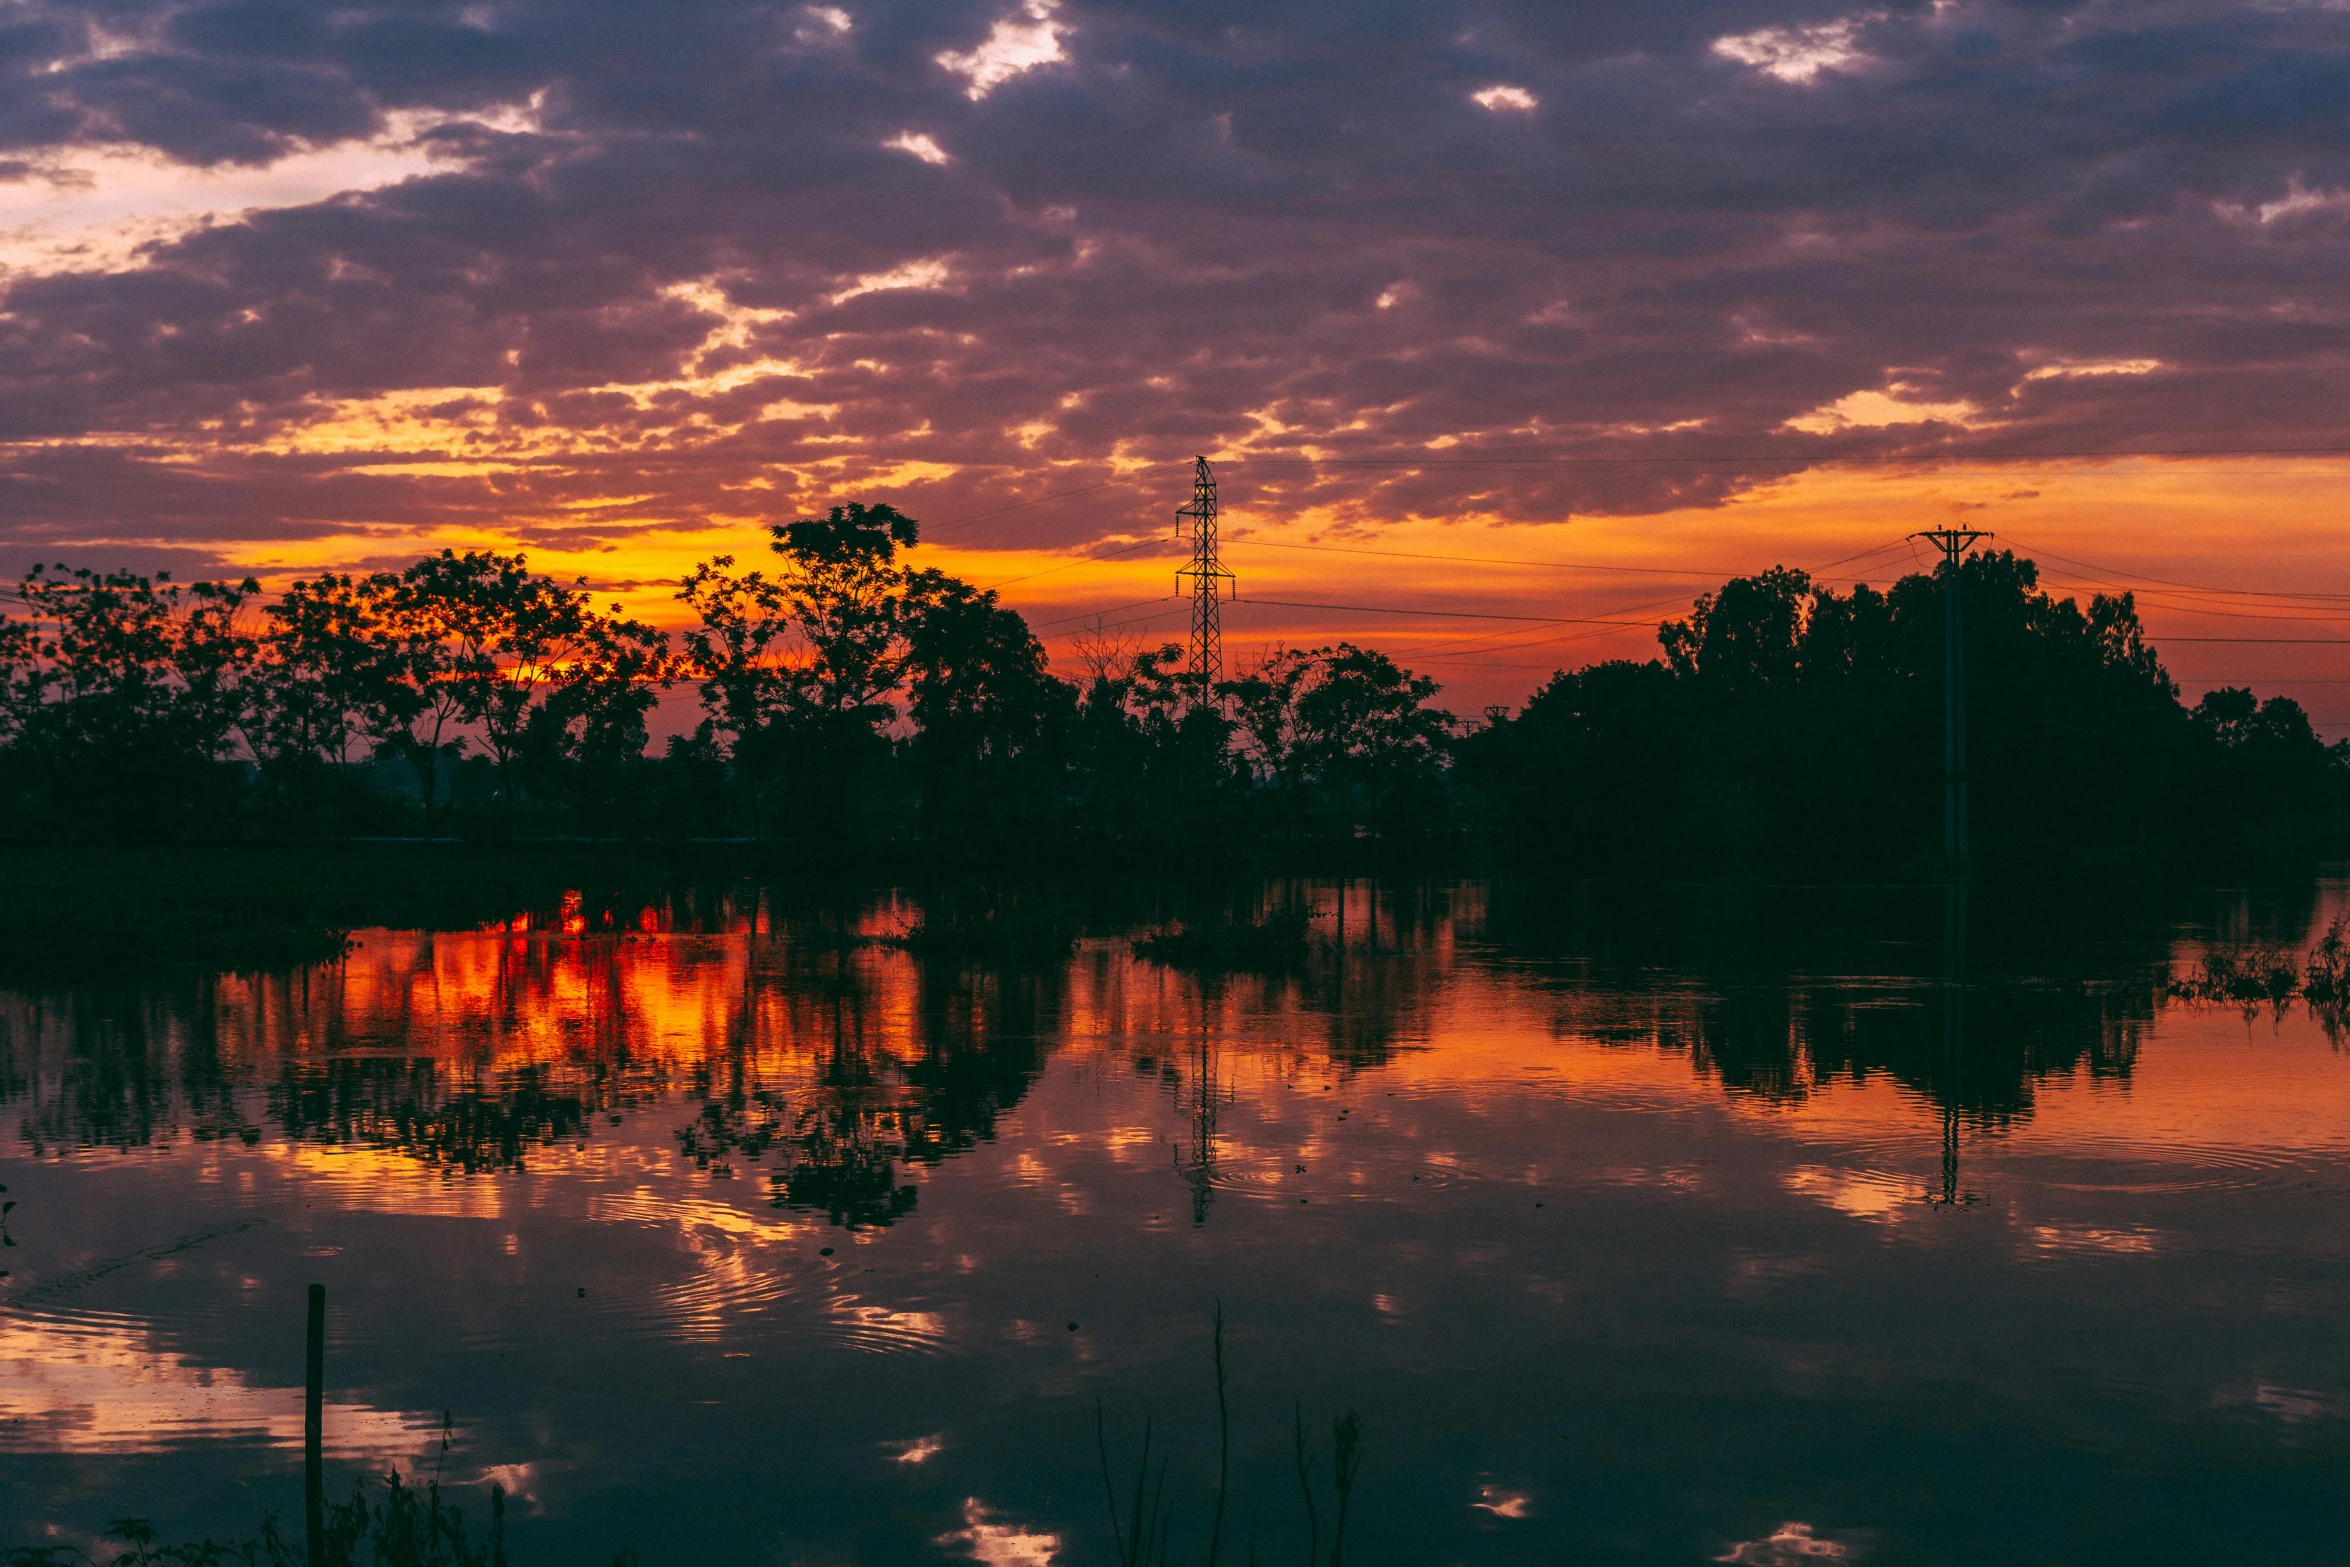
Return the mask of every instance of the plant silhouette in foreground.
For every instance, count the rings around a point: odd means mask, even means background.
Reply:
[[[135,1516],[116,1520],[103,1533],[102,1540],[118,1548],[102,1558],[67,1545],[14,1548],[6,1559],[7,1567],[243,1567],[505,1567],[503,1489],[493,1484],[490,1491],[491,1523],[486,1541],[471,1540],[462,1509],[445,1498],[437,1476],[418,1489],[392,1470],[381,1481],[381,1499],[371,1504],[366,1484],[357,1485],[349,1501],[327,1503],[320,1561],[311,1565],[303,1544],[283,1538],[274,1517],[265,1519],[258,1533],[249,1539],[158,1545],[150,1521]]]
[[[60,1544],[11,1548],[4,1567],[505,1567],[505,1490],[495,1482],[489,1487],[490,1525],[486,1540],[473,1541],[462,1508],[445,1497],[439,1472],[455,1442],[454,1426],[445,1414],[434,1471],[421,1488],[405,1481],[395,1468],[381,1477],[379,1498],[371,1503],[369,1483],[357,1482],[348,1502],[327,1501],[316,1556],[302,1543],[281,1536],[275,1515],[265,1516],[258,1533],[247,1539],[158,1545],[151,1521],[138,1517],[117,1518],[100,1535],[101,1549],[111,1547],[110,1555],[94,1556],[76,1546]],[[613,1559],[613,1567],[638,1567],[635,1552],[623,1551]]]
[[[1164,1496],[1169,1461],[1162,1456],[1153,1471],[1154,1420],[1146,1414],[1141,1447],[1123,1516],[1109,1449],[1104,1408],[1097,1398],[1095,1437],[1118,1567],[1165,1567],[1172,1547],[1174,1516]],[[1308,1534],[1307,1567],[1342,1567],[1343,1542],[1352,1493],[1362,1462],[1362,1418],[1352,1409],[1333,1420],[1332,1487],[1336,1503],[1328,1556],[1321,1554],[1321,1517],[1314,1480],[1315,1453],[1306,1436],[1302,1406],[1293,1407],[1293,1457],[1305,1508]],[[1204,1560],[1206,1567],[1219,1567],[1229,1489],[1230,1428],[1222,1311],[1219,1303],[1214,1317],[1213,1346],[1219,1433],[1216,1497]],[[1258,1556],[1252,1544],[1247,1555],[1252,1567]]]

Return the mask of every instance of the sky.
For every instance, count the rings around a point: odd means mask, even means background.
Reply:
[[[761,527],[849,499],[888,500],[926,524],[921,559],[1001,590],[1073,668],[1076,632],[1179,640],[1174,517],[1198,454],[1215,463],[1237,601],[1224,610],[1228,661],[1348,636],[1437,675],[1456,712],[1516,703],[1557,666],[1654,653],[1654,623],[1724,576],[1780,563],[1881,583],[1929,558],[1906,534],[1963,525],[2038,558],[2062,594],[2130,587],[2188,697],[2221,682],[2295,694],[2331,734],[2350,734],[2350,574],[2337,533],[2350,456],[2350,10],[2335,2],[1827,4],[978,0],[824,4],[0,2],[0,572],[46,560],[264,578],[402,562],[436,547],[511,549],[672,625],[674,581],[701,558],[762,555]]]

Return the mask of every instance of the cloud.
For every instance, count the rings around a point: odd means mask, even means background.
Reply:
[[[967,52],[941,51],[934,59],[947,70],[966,79],[969,98],[982,99],[997,86],[1019,74],[1064,59],[1060,26],[1055,18],[1058,0],[1025,0],[1020,12],[998,19],[981,45]]]
[[[1879,428],[1922,423],[1940,423],[1970,426],[1982,422],[1982,410],[1964,399],[1935,402],[1918,397],[1916,387],[1896,380],[1885,390],[1859,390],[1785,423],[1789,429],[1814,434],[1832,434],[1852,428]]]
[[[1523,87],[1502,84],[1488,87],[1471,94],[1472,101],[1489,110],[1500,112],[1514,111],[1530,112],[1539,107],[1539,98]]]
[[[105,8],[16,0],[0,43],[0,480],[0,551],[62,550],[82,539],[203,558],[455,536],[681,538],[852,493],[886,493],[931,521],[1074,490],[1159,459],[1218,454],[1251,517],[1363,528],[1400,518],[1541,522],[1721,504],[1813,462],[2000,450],[2322,445],[2350,328],[2339,290],[2349,239],[2350,46],[2320,10],[2203,0],[2129,14],[2077,0],[1724,21],[1718,7],[1606,0],[1572,11],[1524,0],[1388,8],[1268,7],[1242,17],[1161,0],[879,0],[842,7],[622,4],[266,13],[224,0],[121,0]],[[1136,526],[1124,501],[1004,511],[967,535],[1020,550],[1080,545]]]
[[[1713,53],[1746,65],[1780,81],[1800,85],[1813,83],[1824,70],[1847,68],[1865,58],[1854,42],[1859,23],[1851,18],[1803,27],[1766,27],[1748,33],[1717,38],[1712,45]]]
[[[885,147],[906,152],[927,163],[941,167],[950,161],[950,157],[929,134],[906,131],[883,143]]]

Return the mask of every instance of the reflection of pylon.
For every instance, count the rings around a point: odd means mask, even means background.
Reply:
[[[1234,582],[1232,574],[1222,568],[1218,552],[1218,516],[1217,481],[1206,458],[1195,457],[1194,495],[1189,505],[1178,509],[1178,535],[1187,526],[1195,548],[1191,565],[1177,572],[1178,583],[1189,577],[1193,601],[1189,678],[1195,707],[1216,705],[1215,687],[1222,675],[1220,604],[1225,594],[1224,584]]]
[[[1201,1000],[1201,1033],[1192,1071],[1191,1137],[1187,1160],[1179,1157],[1178,1166],[1193,1193],[1193,1223],[1203,1226],[1214,1198],[1216,1179],[1218,1109],[1221,1093],[1219,1051],[1211,1037],[1209,1016],[1210,997],[1203,993]]]

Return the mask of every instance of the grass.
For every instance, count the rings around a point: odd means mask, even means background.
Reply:
[[[418,1488],[392,1471],[375,1486],[381,1494],[371,1502],[369,1485],[360,1484],[348,1501],[326,1503],[319,1567],[506,1567],[503,1491],[490,1486],[490,1526],[485,1539],[472,1538],[462,1509],[445,1497],[437,1475]],[[100,1556],[68,1544],[11,1548],[5,1567],[312,1567],[305,1542],[286,1540],[273,1517],[266,1518],[255,1535],[240,1540],[158,1544],[149,1521],[134,1517],[115,1520],[101,1535]],[[614,1567],[632,1567],[634,1554],[624,1553]]]

